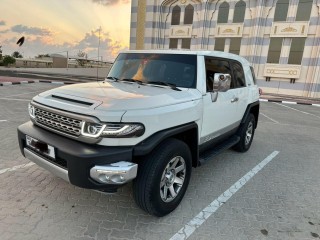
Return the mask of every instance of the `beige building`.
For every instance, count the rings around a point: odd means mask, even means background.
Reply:
[[[130,44],[130,49],[181,49],[225,51],[243,56],[253,64],[258,80],[258,84],[265,92],[310,97],[320,97],[320,0],[138,0],[132,0]]]

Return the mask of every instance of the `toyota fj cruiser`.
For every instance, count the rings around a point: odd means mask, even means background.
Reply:
[[[231,147],[240,152],[245,152],[250,148],[257,125],[259,112],[259,92],[252,67],[244,58],[228,53],[208,51],[152,51],[128,51],[120,53],[105,80],[101,81],[64,86],[44,92],[33,98],[28,108],[31,120],[18,128],[19,143],[22,155],[61,178],[76,186],[106,192],[113,192],[133,179],[133,193],[135,201],[142,209],[156,216],[163,216],[174,210],[180,203],[187,189],[190,179],[192,167],[198,167],[223,150]]]

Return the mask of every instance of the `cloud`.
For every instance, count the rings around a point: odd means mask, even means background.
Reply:
[[[6,22],[2,20],[0,20],[0,26],[5,26],[6,24]]]
[[[114,5],[119,3],[123,3],[126,4],[131,2],[128,0],[92,0],[92,2],[103,5],[103,6],[107,6]]]
[[[10,31],[11,30],[8,29],[0,31],[0,34],[2,34],[6,33]]]
[[[68,50],[70,56],[77,56],[77,54],[80,50],[86,52],[89,59],[97,59],[98,55],[99,35],[99,29],[95,29],[85,34],[82,39],[76,42],[66,42],[59,44],[55,43],[52,37],[48,36],[39,36],[31,35],[27,36],[25,42],[23,46],[19,48],[16,44],[17,38],[6,39],[2,42],[4,53],[10,55],[13,51],[18,51],[22,53],[24,57],[33,57],[39,54],[48,54],[61,53],[65,55]],[[114,41],[108,32],[100,31],[100,41],[99,56],[106,60],[110,61],[114,60],[117,55],[119,51],[124,50],[129,48],[120,42]]]
[[[34,27],[30,27],[22,25],[16,25],[10,28],[12,32],[21,33],[32,35],[43,36],[49,36],[53,35],[53,33],[50,29],[44,28]]]

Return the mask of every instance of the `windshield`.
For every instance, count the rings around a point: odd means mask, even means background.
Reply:
[[[122,53],[117,58],[113,66],[108,75],[109,78],[126,79],[131,79],[140,81],[144,83],[153,82],[163,82],[176,85],[177,87],[190,88],[196,88],[196,73],[197,55],[171,54],[160,54],[138,53]]]

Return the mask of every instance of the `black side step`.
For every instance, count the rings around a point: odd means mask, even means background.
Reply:
[[[234,135],[220,144],[214,147],[212,148],[214,149],[208,150],[206,151],[201,154],[199,160],[200,166],[207,162],[208,161],[225,150],[230,148],[236,144],[240,141],[240,137],[235,135]]]

